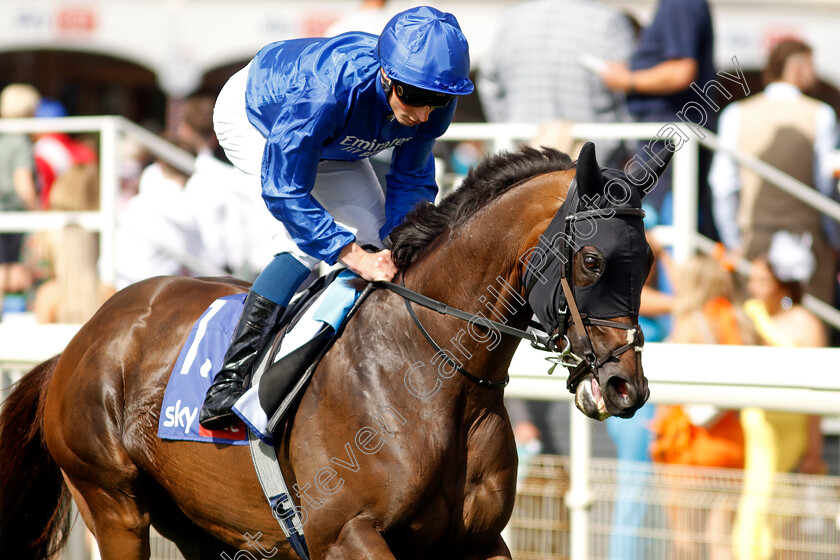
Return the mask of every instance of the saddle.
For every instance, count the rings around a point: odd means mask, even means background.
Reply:
[[[371,287],[360,293],[347,282],[358,277],[344,269],[339,269],[317,279],[292,301],[275,327],[277,331],[263,350],[250,382],[250,388],[237,402],[234,408],[251,430],[267,443],[273,444],[273,435],[300,397],[321,360],[340,335],[346,322],[366,297]]]

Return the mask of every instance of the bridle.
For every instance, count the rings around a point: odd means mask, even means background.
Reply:
[[[567,389],[574,394],[579,383],[590,373],[596,373],[599,368],[631,349],[641,353],[644,343],[642,329],[638,323],[628,324],[613,320],[590,317],[579,311],[574,292],[574,248],[578,246],[575,240],[576,223],[583,220],[611,219],[619,216],[644,218],[644,210],[637,208],[580,209],[580,200],[577,194],[577,181],[575,177],[570,185],[566,200],[549,225],[539,244],[549,256],[536,273],[525,276],[526,293],[530,296],[538,279],[559,257],[562,261],[559,270],[559,283],[562,291],[553,311],[557,316],[557,328],[554,333],[549,333],[549,350],[562,339],[565,343],[562,351],[546,359],[569,369]],[[627,343],[612,349],[602,356],[598,356],[593,347],[588,328],[595,326],[627,330]],[[571,328],[582,349],[582,357],[574,353],[568,333]],[[560,250],[548,247],[558,235],[564,241]]]
[[[574,394],[579,383],[591,372],[596,374],[600,367],[631,349],[641,353],[644,341],[640,324],[628,324],[613,320],[588,317],[580,312],[574,294],[573,262],[575,241],[575,221],[587,219],[609,219],[616,216],[645,217],[643,209],[621,208],[579,210],[579,198],[577,194],[577,180],[572,179],[566,198],[545,233],[556,231],[562,234],[563,244],[560,252],[552,247],[544,247],[545,254],[550,255],[536,272],[522,278],[526,284],[525,297],[529,298],[538,279],[558,258],[562,258],[559,281],[562,292],[559,305],[552,311],[558,316],[558,326],[554,333],[541,334],[533,329],[522,330],[454,308],[409,289],[403,283],[373,282],[375,286],[383,287],[395,293],[404,299],[407,310],[413,321],[435,351],[460,374],[479,386],[492,389],[502,389],[510,382],[509,374],[501,381],[487,381],[469,372],[437,344],[419,320],[411,305],[412,302],[445,315],[449,315],[529,341],[535,349],[553,353],[546,360],[554,363],[548,373],[553,371],[558,364],[568,369],[567,389]],[[623,329],[627,331],[627,343],[611,350],[601,357],[594,351],[588,328],[593,326]],[[572,345],[567,333],[570,327],[574,329],[574,335],[583,348],[581,357],[572,352]],[[559,353],[555,350],[561,338],[566,344]],[[548,235],[542,235],[540,245],[544,245]],[[545,329],[539,324],[532,322],[530,326]]]

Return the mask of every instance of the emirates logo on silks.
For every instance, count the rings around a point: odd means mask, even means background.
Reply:
[[[411,137],[403,137],[383,142],[376,139],[368,140],[350,135],[345,135],[339,142],[341,150],[362,158],[371,156],[385,149],[399,146],[411,140]]]

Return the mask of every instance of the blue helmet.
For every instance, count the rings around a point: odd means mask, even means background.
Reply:
[[[422,89],[453,95],[467,95],[475,89],[469,77],[470,64],[468,43],[455,17],[428,6],[421,6],[406,10],[394,16],[386,25],[379,39],[375,56],[388,77]]]

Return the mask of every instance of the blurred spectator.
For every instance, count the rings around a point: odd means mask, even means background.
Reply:
[[[560,120],[584,122],[615,122],[623,119],[622,99],[606,90],[594,72],[586,66],[586,57],[629,56],[633,45],[633,31],[626,16],[597,2],[568,0],[527,0],[507,8],[500,14],[497,31],[479,68],[476,87],[485,114],[490,122],[524,122],[545,124],[535,142],[553,146],[573,154],[572,141],[563,132],[567,127]],[[521,462],[527,463],[527,457],[538,451],[557,455],[568,449],[568,431],[569,403],[510,400],[506,404],[513,424]],[[598,160],[606,166],[616,154],[618,143],[598,142]],[[455,154],[469,153],[469,147],[458,147]]]
[[[215,101],[212,97],[200,94],[188,98],[183,105],[183,120],[177,131],[178,140],[192,153],[197,154],[194,171],[185,184],[184,192],[189,210],[194,220],[194,228],[199,236],[201,253],[195,256],[221,270],[231,271],[250,280],[272,259],[274,250],[270,248],[264,249],[263,245],[270,243],[270,236],[260,237],[254,230],[255,224],[261,223],[261,218],[265,213],[265,205],[258,191],[247,191],[238,184],[235,167],[216,158],[214,150],[218,144],[212,124],[213,108]]]
[[[735,544],[736,557],[740,560],[769,559],[772,554],[772,529],[766,512],[772,494],[775,472],[797,472],[811,474],[825,474],[825,466],[822,456],[822,436],[818,416],[745,408],[741,417],[746,439],[746,468],[744,493],[739,507]],[[782,230],[772,236],[768,253],[753,260],[747,288],[752,299],[747,302],[746,309],[763,341],[768,345],[792,347],[819,347],[827,345],[826,331],[821,321],[801,305],[803,287],[817,266],[810,248],[809,234],[797,235]]]
[[[95,164],[97,160],[96,152],[88,145],[64,133],[51,132],[40,134],[34,134],[35,141],[33,147],[38,181],[40,206],[44,209],[48,209],[50,192],[53,184],[57,178],[75,164]],[[42,97],[34,115],[39,118],[59,118],[68,116],[64,106],[57,100]]]
[[[507,8],[500,16],[498,30],[479,69],[477,87],[485,114],[490,122],[521,122],[546,124],[551,121],[600,122],[612,123],[628,120],[623,96],[610,92],[599,78],[595,69],[607,59],[627,60],[634,46],[634,33],[629,18],[615,9],[590,0],[527,0]],[[598,159],[603,165],[614,166],[618,142],[598,142]],[[574,156],[575,151],[570,143],[548,142]],[[545,132],[557,136],[557,130]]]
[[[645,520],[648,505],[644,499],[639,499],[641,489],[645,487],[651,474],[650,465],[651,461],[650,448],[654,437],[649,425],[655,416],[657,407],[649,402],[630,419],[614,417],[607,418],[605,422],[608,434],[615,445],[618,462],[618,483],[622,490],[617,497],[613,517],[614,530],[610,536],[609,555],[610,560],[643,560],[651,557],[650,542],[640,537],[639,532]],[[656,272],[648,277],[642,292],[639,320],[646,342],[661,342],[668,332],[661,317],[672,314],[674,301],[673,296],[656,289]],[[649,231],[647,238],[657,261],[663,263],[662,270],[671,275],[671,263],[669,255]]]
[[[98,235],[73,224],[51,233],[48,237],[52,259],[53,277],[39,286],[35,295],[33,310],[39,323],[71,323],[78,324],[86,322],[104,301],[113,294],[113,287],[101,283],[97,267],[99,251]],[[59,211],[94,211],[99,209],[99,181],[96,167],[91,165],[75,164],[63,173],[54,183],[50,197],[50,208]]]
[[[727,107],[720,116],[720,138],[723,145],[762,160],[834,199],[835,183],[829,158],[834,146],[836,119],[832,107],[803,94],[814,86],[816,79],[810,46],[798,40],[784,40],[771,49],[764,75],[766,86],[764,91]],[[807,232],[812,237],[817,266],[807,291],[829,304],[834,304],[836,260],[832,247],[840,247],[837,224],[810,206],[768,182],[747,168],[740,168],[730,156],[720,152],[715,156],[711,177],[715,214],[721,236],[728,247],[741,253],[749,261],[767,252],[774,232],[786,230],[799,234]]]
[[[325,33],[325,36],[330,37],[349,31],[361,31],[377,35],[379,35],[386,24],[396,12],[393,10],[386,9],[387,0],[361,0],[354,12],[339,19],[330,26]]]
[[[213,128],[212,115],[215,102],[213,97],[203,94],[196,94],[184,100],[181,109],[182,116],[176,131],[177,140],[186,145],[191,152],[195,152],[198,156],[211,155],[214,151],[218,144]]]
[[[184,191],[188,176],[165,162],[159,160],[145,168],[140,177],[138,194],[129,200],[118,219],[116,235],[116,288],[121,289],[130,284],[154,276],[187,274],[193,272],[182,263],[191,257],[203,253],[200,236],[195,225],[194,211]]]
[[[669,341],[676,343],[699,344],[755,344],[758,339],[750,319],[737,305],[733,278],[727,265],[710,256],[695,256],[678,267],[675,283],[676,295],[674,302],[674,325]],[[744,437],[737,410],[720,410],[704,405],[686,405],[682,406],[659,406],[652,427],[656,437],[650,449],[654,461],[671,464],[724,468],[742,468],[744,464]],[[671,558],[703,558],[701,545],[690,538],[695,522],[695,513],[689,509],[672,507],[668,510],[675,549]],[[732,523],[732,515],[722,506],[712,504],[706,523],[706,533],[710,535],[709,543],[721,543],[720,535],[728,534]],[[712,545],[708,556],[714,560],[732,558],[728,542],[722,546]]]
[[[23,134],[2,134],[0,138],[0,211],[37,210],[38,203],[32,146],[28,137]],[[24,292],[29,289],[31,281],[25,268],[20,262],[20,256],[23,233],[6,233],[0,235],[0,313],[7,293]],[[12,84],[5,87],[0,94],[0,118],[30,118],[34,116],[40,95],[33,86],[26,84]]]
[[[690,87],[693,82],[703,85],[716,76],[713,61],[714,39],[711,16],[706,0],[661,0],[651,24],[644,29],[629,64],[618,61],[608,62],[599,74],[611,90],[627,93],[628,109],[635,120],[643,122],[672,122],[677,120],[677,115],[696,95]],[[707,177],[712,155],[706,150],[701,149],[699,167],[699,228],[701,233],[714,239],[719,239],[714,224]],[[671,191],[672,171],[668,168],[659,180],[657,186],[646,196],[646,201],[660,211],[662,223],[669,226],[672,222]],[[705,128],[715,131],[715,113],[711,111]],[[652,156],[641,150],[638,154],[644,162]]]
[[[128,201],[139,192],[139,181],[143,170],[155,160],[140,142],[128,136],[123,136],[119,143],[119,167],[120,189],[117,201],[117,214],[121,213]]]
[[[259,192],[242,189],[237,183],[237,172],[232,166],[217,159],[213,151],[217,141],[212,128],[213,99],[204,95],[196,95],[183,102],[183,119],[169,138],[178,147],[196,156],[194,170],[189,176],[160,159],[145,168],[140,175],[137,194],[129,199],[118,218],[117,243],[117,289],[151,276],[187,274],[221,275],[230,272],[249,280],[273,257],[270,235],[259,233],[276,227],[273,218],[267,213]]]

